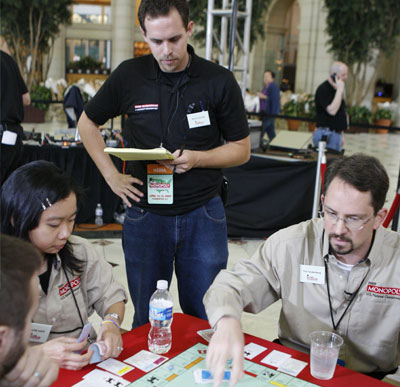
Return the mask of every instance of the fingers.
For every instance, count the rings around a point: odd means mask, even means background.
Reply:
[[[89,350],[88,352],[82,355],[78,354],[71,353],[64,357],[63,361],[60,367],[71,370],[79,370],[84,367],[88,364],[93,354],[93,350]]]
[[[137,202],[140,202],[140,200],[143,196],[143,193],[136,187],[133,184],[141,186],[144,184],[140,179],[135,178],[130,175],[124,175],[119,173],[114,175],[113,175],[107,179],[107,182],[114,193],[121,197],[121,198],[128,207],[131,207],[130,199]]]

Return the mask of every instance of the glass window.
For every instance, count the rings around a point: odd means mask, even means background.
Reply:
[[[99,40],[77,39],[66,39],[66,67],[69,68],[73,62],[78,62],[85,57],[89,57],[101,63],[101,69],[109,70],[111,67],[111,40]]]
[[[111,24],[111,5],[100,5],[78,4],[74,4],[72,7],[72,23],[79,23],[104,24]]]

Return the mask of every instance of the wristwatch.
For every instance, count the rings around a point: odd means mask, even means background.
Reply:
[[[108,316],[113,318],[117,320],[119,324],[121,323],[120,316],[118,314],[114,313],[109,313],[104,317]]]

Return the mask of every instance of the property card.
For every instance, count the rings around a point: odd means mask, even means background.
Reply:
[[[284,373],[297,377],[296,376],[309,364],[306,362],[291,358],[287,360],[279,366],[277,370]]]
[[[127,373],[134,369],[134,367],[128,365],[120,361],[111,358],[108,359],[98,364],[97,363],[97,367],[101,368],[112,373],[122,376]]]
[[[206,330],[201,330],[197,331],[197,334],[201,336],[202,338],[208,342],[210,342],[212,336],[214,332],[214,329],[204,329]]]
[[[155,354],[151,352],[145,350],[141,350],[141,351],[123,361],[127,363],[136,367],[145,372],[148,372],[154,369],[169,359],[167,357]]]
[[[127,386],[132,383],[122,378],[111,374],[107,372],[96,369],[83,376],[83,380],[73,386],[74,387],[123,387]]]
[[[267,350],[267,348],[257,344],[253,343],[248,343],[244,348],[244,354],[245,358],[249,359],[253,359],[254,358],[266,350]]]
[[[285,361],[291,357],[291,355],[280,351],[274,350],[272,352],[268,354],[265,358],[261,360],[261,362],[275,367],[280,367]]]

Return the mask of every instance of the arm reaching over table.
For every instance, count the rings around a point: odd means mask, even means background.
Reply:
[[[207,366],[210,370],[214,379],[214,386],[219,386],[222,382],[223,377],[227,361],[232,358],[232,370],[230,384],[232,386],[236,384],[243,375],[244,353],[244,338],[241,326],[240,321],[233,317],[225,316],[218,321],[215,332],[211,339],[207,353]]]

